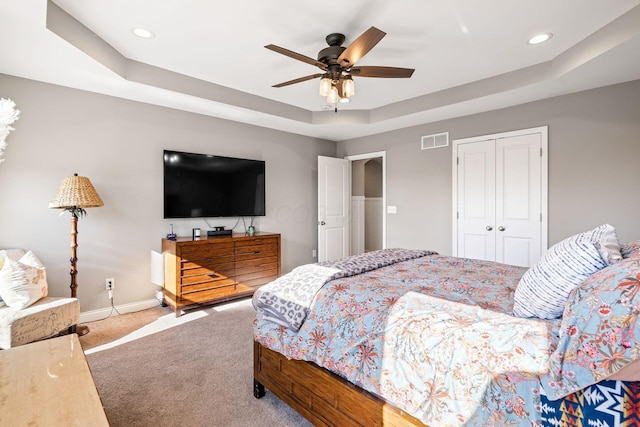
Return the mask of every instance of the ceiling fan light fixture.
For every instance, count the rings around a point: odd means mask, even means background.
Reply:
[[[319,90],[320,97],[321,96],[329,96],[332,86],[332,79],[327,75],[329,74],[325,74],[320,81]]]
[[[351,76],[348,75],[343,78],[342,85],[342,87],[343,99],[352,97],[355,93],[355,85],[353,80]]]
[[[342,103],[346,103],[350,102],[350,99],[346,97],[342,97],[344,98],[340,98],[339,102]]]
[[[337,88],[335,86],[331,86],[330,92],[327,96],[327,103],[332,104],[334,104],[338,102],[340,98],[338,92]]]

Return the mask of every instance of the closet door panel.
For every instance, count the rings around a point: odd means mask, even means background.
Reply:
[[[541,144],[540,134],[530,134],[500,139],[496,140],[496,249],[496,260],[507,264],[525,266],[532,266],[540,258],[540,246],[541,224],[540,220],[541,206],[541,158],[540,154]]]
[[[489,260],[495,260],[495,151],[494,140],[462,145],[458,149],[458,256],[469,258]]]

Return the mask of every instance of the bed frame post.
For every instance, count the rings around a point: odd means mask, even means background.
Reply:
[[[258,381],[254,378],[253,383],[254,381],[253,390],[253,394],[255,398],[259,399],[265,396],[266,392],[265,391],[265,387]]]

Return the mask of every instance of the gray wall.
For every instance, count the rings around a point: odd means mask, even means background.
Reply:
[[[365,163],[369,160],[365,159],[360,160],[355,160],[351,162],[352,170],[352,196],[365,196]]]
[[[640,106],[640,80],[508,108],[345,141],[338,143],[338,157],[387,150],[387,205],[397,205],[397,214],[387,214],[387,247],[431,248],[445,254],[451,254],[452,226],[452,147],[420,151],[420,136],[449,131],[450,140],[548,125],[549,132],[549,246],[571,235],[608,222],[616,227],[621,241],[640,239]]]
[[[383,186],[382,163],[380,158],[366,160],[365,167],[364,166],[365,172],[365,197],[383,197],[383,192],[382,190]]]
[[[0,247],[19,247],[32,249],[47,267],[50,295],[69,296],[69,264],[70,224],[68,214],[46,208],[63,178],[75,173],[89,177],[104,201],[105,207],[88,210],[88,217],[80,219],[78,226],[78,292],[83,312],[108,307],[109,303],[104,287],[104,278],[115,277],[115,304],[119,305],[152,299],[157,288],[150,283],[150,250],[160,251],[162,238],[172,222],[178,235],[189,235],[192,227],[207,228],[202,220],[164,220],[162,210],[162,150],[169,149],[266,160],[267,215],[256,220],[257,230],[282,233],[282,265],[284,273],[300,264],[313,262],[312,251],[317,245],[317,155],[336,156],[336,143],[170,109],[8,76],[0,74],[0,96],[13,99],[21,111],[21,118],[13,125],[16,129],[7,139],[6,161],[0,165]],[[211,225],[234,226],[236,219],[209,219]]]

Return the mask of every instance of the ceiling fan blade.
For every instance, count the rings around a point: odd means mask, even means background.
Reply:
[[[362,34],[347,47],[338,58],[337,61],[342,67],[348,67],[352,66],[357,62],[375,46],[386,34],[386,33],[374,27],[371,27]]]
[[[292,51],[272,44],[264,46],[266,48],[289,57],[318,67],[324,70],[327,70],[327,65],[316,60],[312,58]]]
[[[278,84],[272,86],[272,87],[277,88],[285,86],[302,82],[320,77],[324,75],[319,73],[320,74],[316,74],[303,77],[288,81]]]
[[[412,76],[414,69],[407,68],[403,68],[379,66],[363,66],[361,67],[356,67],[351,69],[350,72],[353,76],[362,77],[394,78],[408,78]]]

